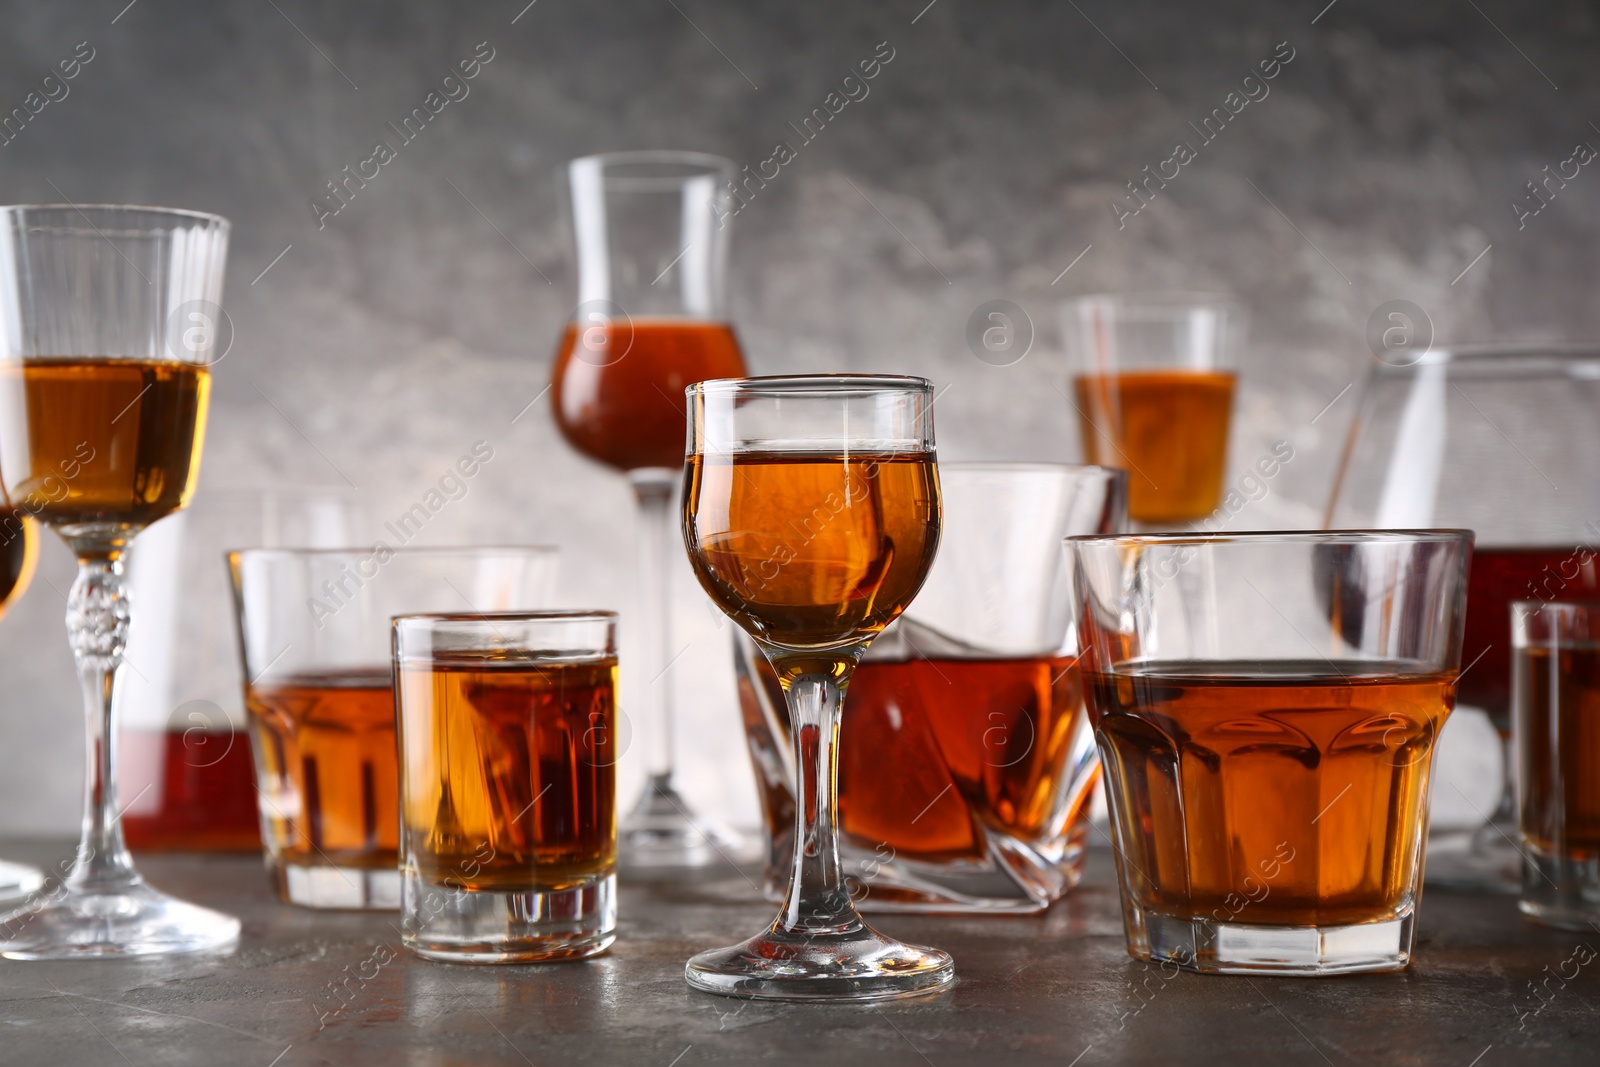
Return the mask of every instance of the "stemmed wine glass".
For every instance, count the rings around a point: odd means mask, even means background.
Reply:
[[[837,840],[837,743],[845,689],[868,644],[911,603],[929,571],[938,544],[941,516],[929,381],[914,377],[825,375],[714,380],[689,387],[690,419],[683,522],[687,551],[701,583],[721,609],[755,640],[778,676],[788,704],[797,777],[795,853],[783,910],[768,930],[736,946],[700,953],[686,964],[687,982],[703,991],[754,998],[860,1000],[906,996],[938,988],[953,980],[953,964],[946,952],[903,944],[866,926],[857,912],[840,868]]]
[[[52,205],[0,207],[0,479],[8,500],[52,528],[78,557],[78,575],[68,596],[67,624],[84,697],[88,742],[86,805],[80,849],[60,891],[0,920],[0,955],[15,959],[52,959],[173,953],[223,946],[238,938],[238,920],[167,896],[143,883],[126,848],[117,809],[115,691],[128,636],[130,608],[122,578],[124,556],[139,530],[187,505],[196,483],[210,389],[229,223],[219,216],[160,208]]]
[[[583,157],[569,163],[580,300],[563,332],[553,370],[552,404],[557,425],[570,445],[591,458],[626,473],[634,490],[639,518],[640,610],[630,620],[640,628],[650,776],[643,798],[619,828],[619,863],[637,869],[696,867],[713,863],[739,847],[738,835],[692,812],[673,784],[672,707],[668,672],[677,653],[671,635],[667,552],[673,551],[672,510],[683,466],[684,386],[705,379],[746,374],[741,349],[727,317],[725,290],[730,187],[737,170],[729,159],[692,152],[642,151]]]
[[[1438,781],[1445,802],[1472,803],[1480,828],[1460,843],[1434,836],[1428,851],[1427,883],[1517,893],[1521,883],[1509,744],[1511,640],[1509,606],[1513,601],[1594,599],[1600,587],[1600,345],[1552,344],[1443,346],[1424,352],[1401,350],[1372,365],[1346,447],[1325,520],[1331,529],[1450,526],[1474,529],[1477,536],[1470,569],[1461,674],[1452,731],[1486,715],[1506,743],[1504,789],[1493,817],[1470,782]]]

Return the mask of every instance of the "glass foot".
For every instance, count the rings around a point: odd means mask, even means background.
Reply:
[[[43,886],[45,880],[43,874],[35,868],[7,861],[0,861],[0,911],[5,911],[23,904]]]
[[[684,971],[689,986],[708,993],[757,999],[858,1001],[902,998],[938,990],[954,981],[953,961],[948,954],[937,949],[912,946],[882,935],[863,924],[841,933],[812,934],[771,930],[738,945],[700,953],[689,960]]]
[[[283,902],[309,908],[340,910],[398,910],[401,905],[401,876],[398,866],[371,868],[343,866],[298,864],[279,859],[269,865],[274,888]]]
[[[228,947],[237,941],[240,928],[238,919],[174,899],[138,881],[113,891],[87,891],[63,886],[38,906],[0,917],[0,956],[16,960],[42,960],[120,957],[181,953]]]
[[[1187,971],[1216,974],[1262,974],[1312,977],[1343,974],[1402,970],[1409,964],[1414,935],[1414,913],[1408,911],[1395,919],[1342,926],[1269,926],[1161,916],[1144,911],[1140,917],[1141,936],[1129,936],[1129,955],[1151,962],[1170,963]]]
[[[653,777],[639,804],[622,822],[618,830],[618,865],[625,871],[651,871],[675,868],[693,868],[736,863],[745,858],[746,846],[739,835],[712,820],[693,814],[686,803],[669,782]]]

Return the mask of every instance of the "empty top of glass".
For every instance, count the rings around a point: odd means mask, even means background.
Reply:
[[[142,233],[159,234],[192,222],[228,230],[231,226],[230,220],[220,215],[192,210],[154,206],[97,203],[93,204],[26,204],[0,205],[0,216],[24,219],[28,231],[68,234],[85,233],[100,235],[134,236]]]

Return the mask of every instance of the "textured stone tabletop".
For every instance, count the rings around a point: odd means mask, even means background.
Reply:
[[[1095,852],[1084,889],[1041,917],[1012,919],[879,917],[878,924],[898,937],[943,946],[957,959],[956,988],[927,1000],[852,1007],[740,1002],[689,992],[681,974],[691,953],[753,933],[773,912],[738,871],[677,888],[624,885],[619,942],[604,956],[584,963],[540,966],[459,966],[422,962],[401,951],[394,913],[316,913],[277,904],[254,858],[146,857],[141,866],[154,884],[243,918],[243,938],[233,955],[140,962],[0,963],[0,1064],[273,1067],[440,1064],[483,1065],[616,1064],[687,1067],[703,1064],[956,1065],[975,1064],[1376,1063],[1491,1067],[1513,1063],[1594,1065],[1600,1052],[1600,963],[1583,964],[1600,938],[1539,929],[1521,920],[1513,900],[1432,892],[1424,904],[1416,964],[1405,974],[1308,980],[1172,975],[1125,957],[1109,853]],[[2,842],[0,855],[48,867],[71,852],[66,843]]]

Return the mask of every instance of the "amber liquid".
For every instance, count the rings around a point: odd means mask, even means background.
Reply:
[[[9,499],[43,522],[54,527],[111,522],[128,527],[146,526],[186,505],[197,480],[210,388],[210,371],[197,365],[132,359],[71,358],[0,363],[0,388],[13,392],[20,387],[26,413],[26,446],[0,448],[0,465]]]
[[[1521,830],[1527,842],[1540,852],[1582,862],[1600,859],[1600,645],[1578,644],[1554,650],[1545,646],[1517,650],[1519,687],[1514,696],[1518,758],[1517,779]]]
[[[553,376],[552,402],[557,424],[571,446],[592,458],[624,471],[648,467],[678,468],[683,465],[686,430],[685,386],[712,378],[743,377],[746,372],[741,350],[731,327],[724,323],[663,319],[641,319],[611,327],[567,325],[561,338]]]
[[[246,705],[255,749],[262,826],[269,852],[275,859],[301,866],[333,866],[390,870],[397,867],[399,831],[395,718],[391,673],[385,669],[357,673],[296,676],[276,684],[247,686]]]
[[[161,768],[153,790],[158,792],[158,804],[147,814],[138,801],[125,811],[120,820],[128,846],[139,851],[196,850],[258,853],[261,847],[257,793],[249,739],[244,732],[176,727],[162,731],[124,730],[119,741],[122,765],[151,765]]]
[[[1484,708],[1504,735],[1510,731],[1511,687],[1510,603],[1520,600],[1579,600],[1600,597],[1600,561],[1594,548],[1558,545],[1550,546],[1475,547],[1469,572],[1468,597],[1461,662],[1464,669],[1459,682],[1459,703]]]
[[[984,858],[984,846],[974,824],[1029,842],[1057,833],[1061,823],[1060,798],[1073,733],[1083,728],[1081,681],[1073,659],[1041,658],[985,660],[925,659],[862,662],[851,680],[841,725],[839,814],[842,831],[869,851],[886,844],[899,856],[933,862]],[[1093,790],[1083,789],[1084,804]]]
[[[1221,503],[1229,426],[1236,378],[1231,372],[1151,370],[1074,377],[1074,386],[1085,462],[1126,469],[1129,477],[1129,517],[1140,522],[1184,522],[1206,517]]]
[[[937,548],[941,504],[933,453],[849,454],[760,452],[691,457],[685,492],[685,536],[689,555],[702,585],[725,613],[758,639],[790,649],[834,649],[876,635],[903,610],[920,588]]]
[[[37,525],[26,518],[20,510],[0,511],[0,617],[26,591],[36,567],[39,549],[39,534]]]
[[[1153,912],[1183,919],[1276,925],[1337,925],[1393,918],[1416,891],[1430,755],[1435,738],[1454,704],[1453,675],[1402,676],[1381,664],[1334,664],[1319,660],[1300,663],[1167,663],[1140,672],[1086,673],[1087,693],[1128,875],[1125,889]]]
[[[616,659],[565,663],[458,653],[427,663],[402,663],[398,682],[404,726],[404,797],[408,860],[426,880],[472,891],[560,890],[582,886],[614,870],[616,849],[615,764],[618,754],[615,733]]]

